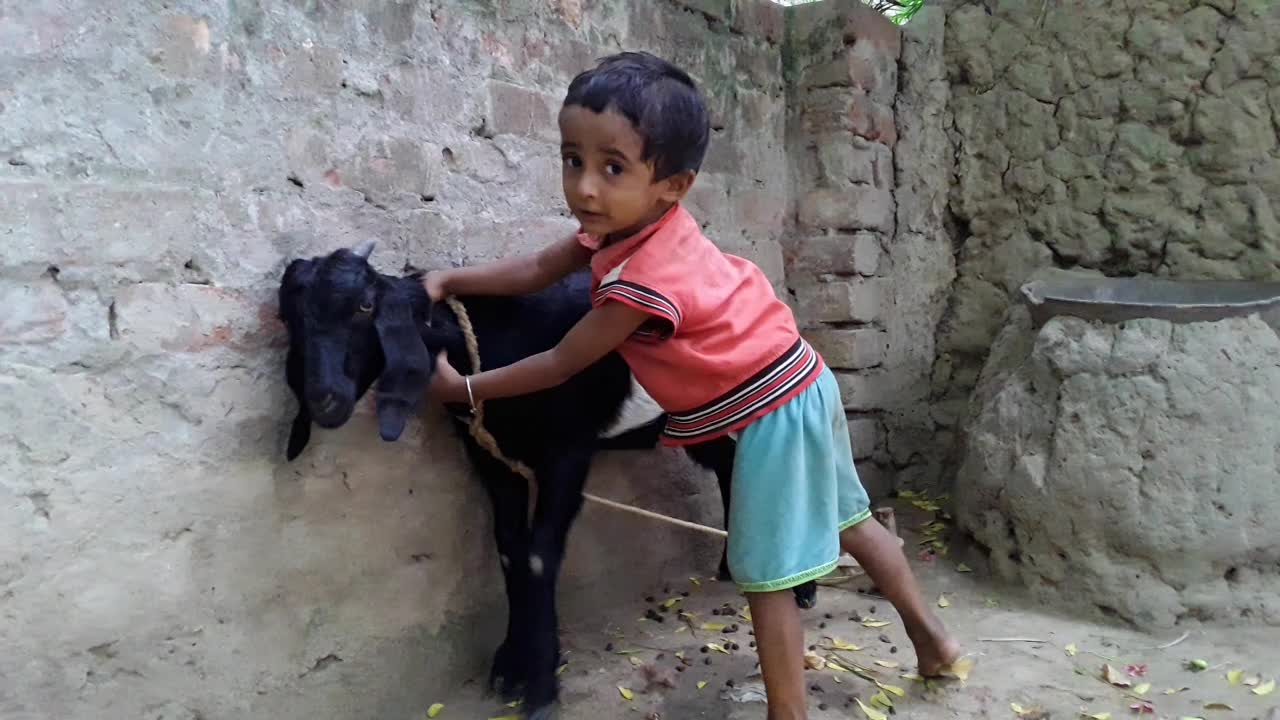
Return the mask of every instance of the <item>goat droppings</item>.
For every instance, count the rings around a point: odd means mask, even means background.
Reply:
[[[542,558],[536,554],[530,556],[529,561],[530,572],[536,577],[542,577],[544,570],[544,563]]]

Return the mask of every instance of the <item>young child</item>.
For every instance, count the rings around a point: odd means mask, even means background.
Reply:
[[[835,379],[818,354],[802,339],[790,309],[776,297],[766,276],[750,261],[719,251],[681,204],[700,168],[709,139],[709,116],[699,92],[688,74],[651,54],[622,52],[572,80],[560,113],[563,192],[582,230],[535,253],[478,266],[429,273],[423,280],[433,300],[449,295],[520,294],[539,290],[589,263],[593,277],[592,309],[553,349],[504,367],[462,378],[441,356],[429,393],[439,401],[464,403],[529,393],[559,384],[609,352],[617,349],[647,392],[670,414],[662,439],[669,446],[694,443],[732,434],[737,438],[728,546],[730,571],[750,602],[771,720],[806,718],[801,614],[786,590],[832,571],[842,548],[852,554],[898,611],[914,644],[921,675],[938,675],[961,651],[923,599],[896,539],[870,517],[869,500],[856,474],[842,402]]]

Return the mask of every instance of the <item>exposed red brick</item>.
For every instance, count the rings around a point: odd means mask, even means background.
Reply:
[[[513,134],[552,140],[557,137],[557,130],[554,124],[556,102],[548,96],[503,82],[490,82],[489,87],[491,126],[498,134]]]

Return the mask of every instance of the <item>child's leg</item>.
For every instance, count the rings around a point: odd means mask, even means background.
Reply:
[[[804,720],[807,716],[807,699],[804,680],[804,634],[799,610],[794,601],[792,590],[758,593],[747,593],[768,702],[767,720]]]
[[[946,631],[943,625],[925,601],[896,538],[875,520],[869,518],[844,530],[840,536],[842,548],[853,556],[886,598],[892,603],[902,619],[907,633],[915,648],[920,674],[926,676],[936,675],[960,656],[960,646]]]

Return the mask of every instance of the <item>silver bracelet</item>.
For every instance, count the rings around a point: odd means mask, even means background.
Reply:
[[[470,375],[464,376],[464,380],[466,387],[471,408],[474,413],[476,410],[476,406],[470,380]]]

